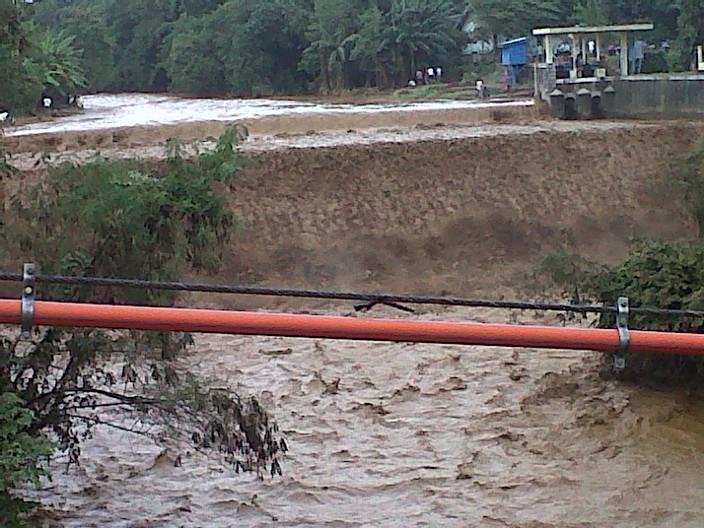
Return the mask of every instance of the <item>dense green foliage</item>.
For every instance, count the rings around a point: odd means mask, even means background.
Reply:
[[[81,442],[95,425],[128,428],[144,423],[159,425],[164,434],[217,450],[239,470],[262,471],[269,462],[272,474],[281,471],[275,454],[286,445],[277,441],[274,426],[254,398],[244,399],[224,389],[211,390],[179,366],[179,352],[192,343],[189,335],[139,332],[118,333],[87,329],[36,329],[29,340],[20,339],[14,330],[5,329],[0,334],[0,485],[0,503],[10,500],[7,493],[16,483],[36,481],[42,471],[41,458],[48,450],[48,437],[67,453],[69,463],[79,463]],[[171,156],[162,168],[149,170],[137,162],[99,159],[84,165],[67,164],[54,170],[24,196],[14,196],[0,235],[7,251],[35,261],[43,270],[80,275],[133,277],[163,280],[176,279],[190,270],[215,270],[220,266],[222,249],[227,246],[234,221],[225,205],[223,192],[233,181],[239,166],[235,145],[243,133],[234,127],[224,134],[213,151],[201,153],[193,162],[179,156],[179,144],[172,142],[167,146]],[[175,295],[157,291],[130,289],[87,289],[74,286],[39,290],[41,298],[59,297],[64,300],[143,304],[173,304]]]
[[[0,91],[0,110],[10,109],[16,112],[29,110],[37,105],[43,93],[47,93],[53,96],[65,96],[88,84],[84,74],[82,61],[74,45],[75,36],[62,30],[42,29],[34,24],[25,12],[16,8],[12,0],[0,0],[0,68],[2,83]]]
[[[115,161],[99,159],[84,165],[67,165],[55,169],[50,178],[33,189],[26,201],[16,200],[8,226],[21,254],[32,257],[46,272],[66,272],[96,276],[125,276],[139,278],[173,278],[182,274],[184,264],[211,271],[217,267],[233,221],[214,185],[228,185],[239,166],[232,143],[237,132],[232,130],[222,138],[215,152],[202,154],[193,162],[183,160],[180,156],[169,159],[164,174],[145,173],[135,161]],[[128,298],[133,302],[145,302],[152,299],[148,298]],[[81,226],[80,235],[76,232],[77,224]]]
[[[610,268],[596,265],[566,251],[552,255],[543,262],[542,271],[571,295],[582,298],[586,296],[597,302],[615,306],[619,296],[629,297],[632,306],[644,306],[671,309],[704,310],[704,217],[704,143],[701,143],[687,156],[673,164],[673,181],[682,188],[693,215],[699,223],[700,238],[690,242],[636,241],[624,262]],[[632,354],[628,358],[628,373],[632,376],[654,378],[660,380],[702,379],[704,375],[704,360],[688,356]],[[703,332],[704,318],[680,318],[635,314],[630,317],[629,326],[638,329],[689,332]],[[613,327],[615,323],[614,315],[604,315],[598,323],[603,327]]]
[[[14,7],[12,0],[0,0],[6,27],[0,34],[0,65],[18,74],[10,76],[10,88],[0,106],[29,105],[41,91],[47,62],[36,57],[47,54],[40,44],[49,30],[54,48],[72,46],[73,54],[64,58],[74,64],[79,57],[90,90],[169,91],[208,94],[260,95],[278,93],[296,93],[316,89],[327,91],[367,86],[388,87],[405,85],[418,67],[442,65],[447,76],[461,80],[463,73],[462,50],[470,39],[496,39],[527,35],[534,26],[551,24],[623,22],[653,20],[657,29],[648,39],[655,43],[666,39],[674,42],[669,62],[680,68],[688,68],[695,45],[704,41],[704,8],[699,0],[233,0],[38,0],[31,6]],[[82,71],[69,67],[70,79],[63,79],[67,89],[82,85]],[[650,69],[663,70],[663,62],[660,57]],[[58,31],[75,39],[70,42],[56,35]]]
[[[498,38],[525,35],[536,25],[654,20],[657,28],[651,40],[677,40],[669,62],[684,70],[690,65],[693,47],[704,40],[704,8],[698,0],[409,0],[155,0],[38,0],[33,6],[15,6],[12,0],[0,0],[0,67],[8,73],[8,87],[0,95],[0,107],[27,109],[35,105],[42,91],[65,94],[87,83],[90,90],[130,90],[249,95],[301,92],[316,88],[326,91],[366,86],[388,87],[405,85],[419,66],[442,65],[446,73],[462,79],[462,49],[471,38]],[[660,57],[650,70],[662,70],[664,64]],[[470,35],[464,31],[470,21],[475,29]]]
[[[688,243],[644,241],[634,245],[628,258],[622,263],[610,269],[593,272],[585,284],[598,301],[614,305],[620,296],[628,296],[633,306],[651,306],[672,309],[704,310],[704,245],[700,242]],[[653,378],[660,381],[695,380],[701,381],[704,374],[704,361],[699,357],[664,354],[648,354],[634,353],[627,356],[627,374],[631,376]],[[638,329],[686,332],[701,332],[704,328],[704,318],[674,318],[638,315],[630,316],[629,326]],[[613,316],[603,316],[600,321],[601,327],[613,327],[615,321]]]
[[[46,474],[46,460],[53,450],[51,443],[45,438],[31,433],[31,427],[34,420],[32,412],[26,408],[25,403],[13,392],[0,392],[0,525],[8,528],[21,527],[20,516],[28,511],[28,505],[11,495],[13,488],[19,484],[39,482],[40,477]]]

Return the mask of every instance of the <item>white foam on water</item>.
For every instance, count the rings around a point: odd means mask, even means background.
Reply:
[[[501,102],[489,102],[444,100],[410,103],[376,104],[321,104],[283,100],[255,99],[211,99],[185,98],[163,95],[135,94],[117,94],[113,95],[95,95],[82,97],[85,112],[79,114],[58,118],[52,121],[7,128],[4,133],[8,136],[19,136],[52,133],[97,130],[110,128],[161,125],[205,121],[233,121],[283,115],[320,114],[342,113],[347,114],[442,110],[503,107],[510,106],[530,106],[534,104],[532,100],[521,100]]]

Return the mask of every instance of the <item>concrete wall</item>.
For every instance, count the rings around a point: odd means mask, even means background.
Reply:
[[[602,99],[604,117],[672,119],[679,118],[701,118],[704,114],[704,74],[671,75],[645,75],[631,76],[618,79],[591,82],[585,79],[570,83],[561,83],[556,86],[564,95],[573,94],[582,89],[603,95],[606,87],[611,86],[616,92],[612,110],[606,98]],[[549,103],[549,80],[545,75],[541,80],[538,89],[542,99]]]
[[[671,118],[704,117],[704,74],[680,76],[673,75],[665,76],[633,76],[624,78],[614,82],[616,93],[615,115],[619,117],[646,117]]]

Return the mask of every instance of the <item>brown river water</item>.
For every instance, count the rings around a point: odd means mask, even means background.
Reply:
[[[206,455],[181,448],[157,446],[145,438],[100,427],[84,447],[82,465],[67,472],[57,462],[52,481],[26,494],[41,500],[47,511],[46,526],[131,528],[174,527],[487,527],[491,528],[662,527],[703,527],[704,518],[704,403],[684,390],[638,386],[600,377],[600,357],[593,353],[209,335],[200,337],[185,359],[187,367],[220,385],[258,397],[284,431],[290,451],[282,462],[283,476],[274,478],[237,474]],[[277,215],[269,214],[271,237],[263,237],[263,221],[253,222],[265,248],[243,241],[236,251],[270,253],[279,238],[294,238],[295,218],[321,213],[319,239],[344,238],[333,226],[356,225],[346,212],[376,198],[363,193],[376,182],[366,172],[400,188],[405,201],[382,202],[365,213],[359,230],[376,233],[376,227],[418,225],[472,212],[464,209],[495,211],[497,194],[486,195],[485,183],[504,176],[501,200],[515,204],[515,236],[488,228],[503,222],[490,215],[488,223],[464,222],[442,240],[465,251],[455,256],[460,265],[476,252],[492,258],[451,271],[438,266],[454,254],[430,258],[434,246],[405,262],[416,282],[383,282],[400,292],[421,284],[450,286],[466,275],[488,282],[491,269],[513,257],[495,245],[503,240],[510,250],[536,234],[518,229],[548,209],[551,225],[575,220],[582,232],[593,230],[596,242],[609,238],[612,228],[607,220],[617,206],[653,217],[652,224],[685,222],[660,202],[639,178],[655,179],[659,171],[652,162],[668,154],[657,145],[675,145],[692,130],[669,131],[644,123],[468,122],[461,126],[439,126],[451,113],[468,111],[466,102],[362,108],[371,115],[387,111],[390,124],[359,118],[359,107],[306,105],[297,103],[177,100],[158,96],[87,97],[86,114],[8,131],[19,169],[31,171],[46,145],[62,146],[50,159],[82,161],[95,155],[164,157],[156,127],[201,119],[216,122],[243,118],[278,119],[298,113],[306,123],[273,124],[269,135],[250,138],[242,150],[271,155],[241,176],[237,216],[259,219],[274,188]],[[429,310],[410,316],[380,308],[374,315],[467,321],[560,324],[557,320],[527,313],[513,318],[501,310]],[[566,149],[597,171],[577,179],[565,176]],[[421,177],[436,153],[447,161],[445,172],[435,176],[435,190]],[[333,198],[348,189],[332,177],[340,169],[361,185],[349,189],[350,203]],[[369,251],[389,259],[389,275],[398,275],[398,263],[377,244],[367,243]],[[347,314],[350,310],[318,305],[318,313]],[[209,136],[197,127],[190,131],[207,147]],[[291,276],[296,262],[285,261],[279,274]],[[429,236],[409,232],[409,247]],[[338,212],[324,213],[335,199],[343,205]],[[317,164],[318,181],[307,178],[311,164]],[[607,152],[603,159],[591,158],[594,149]],[[342,260],[338,275],[354,263]],[[327,195],[323,181],[336,181]],[[404,173],[394,164],[407,158]],[[319,127],[309,126],[308,117],[320,120]],[[133,126],[119,133],[100,130]],[[579,218],[595,218],[594,226]],[[420,207],[432,198],[432,208]],[[181,454],[183,467],[174,467]]]
[[[57,468],[54,480],[37,495],[56,512],[53,517],[65,527],[220,527],[241,526],[338,527],[477,526],[500,527],[699,527],[703,525],[704,405],[681,392],[640,388],[599,377],[597,354],[492,348],[306,340],[267,337],[201,336],[188,361],[193,370],[247,394],[256,394],[278,420],[291,449],[283,463],[284,476],[272,479],[238,475],[199,454],[185,454],[182,467],[174,467],[175,452],[160,448],[145,439],[103,429],[85,446],[83,466],[66,473]],[[449,311],[421,313],[421,318],[507,322],[503,311]],[[525,317],[520,323],[547,322],[541,317]],[[339,388],[330,390],[339,378]]]

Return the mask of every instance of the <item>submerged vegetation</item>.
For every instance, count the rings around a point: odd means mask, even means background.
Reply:
[[[160,440],[185,441],[220,453],[237,470],[278,473],[282,472],[276,455],[287,446],[278,436],[276,426],[254,398],[244,398],[226,389],[213,389],[180,366],[179,355],[193,342],[188,334],[133,332],[125,333],[86,329],[36,329],[28,341],[16,335],[15,329],[3,329],[0,336],[0,502],[4,511],[22,512],[22,503],[9,494],[14,485],[34,482],[49,469],[45,462],[55,446],[68,455],[68,464],[80,463],[81,442],[89,437],[94,426],[114,427],[156,437],[152,427],[156,425]],[[232,127],[220,138],[215,149],[189,161],[182,159],[172,143],[171,156],[162,170],[148,170],[136,162],[99,159],[82,166],[67,164],[55,169],[25,197],[15,197],[4,220],[3,246],[34,261],[44,270],[75,275],[116,276],[162,280],[175,279],[187,270],[216,270],[220,266],[222,247],[226,247],[234,220],[226,208],[220,188],[231,185],[240,166],[235,146],[242,132]],[[59,297],[64,300],[143,304],[173,304],[175,297],[155,290],[63,288],[40,291],[41,298]]]

